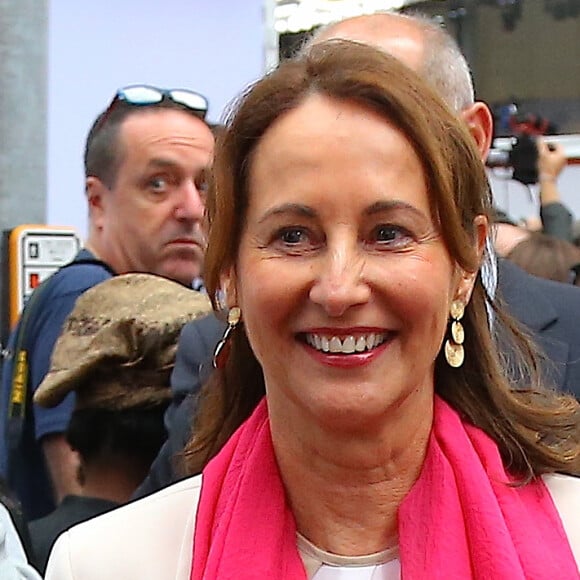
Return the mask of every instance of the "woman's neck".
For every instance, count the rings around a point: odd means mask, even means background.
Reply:
[[[276,409],[269,406],[273,441],[281,473],[299,532],[312,543],[323,550],[340,555],[353,556],[375,553],[397,544],[398,508],[419,476],[425,457],[433,416],[432,394],[420,407],[416,401],[403,401],[392,414],[387,413],[379,428],[373,430],[367,426],[358,432],[342,432],[337,428],[328,429],[304,420],[304,414],[299,412],[289,421],[288,408],[277,417]]]

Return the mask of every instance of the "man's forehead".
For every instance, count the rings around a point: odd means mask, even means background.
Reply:
[[[316,37],[315,43],[333,39],[342,39],[356,41],[374,46],[392,55],[414,70],[420,70],[423,61],[424,51],[424,36],[421,30],[412,22],[399,16],[388,14],[376,14],[351,18],[330,26]]]
[[[126,117],[120,127],[120,142],[126,146],[129,145],[133,147],[153,140],[171,140],[197,143],[198,147],[213,149],[214,138],[210,128],[204,121],[185,111],[169,108],[144,108],[144,109]]]
[[[144,107],[137,108],[123,120],[121,127],[131,130],[135,128],[164,127],[182,126],[191,132],[204,134],[211,133],[211,130],[205,121],[190,113],[182,109],[166,107]]]

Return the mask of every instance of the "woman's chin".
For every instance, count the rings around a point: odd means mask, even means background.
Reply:
[[[384,393],[370,394],[363,394],[359,391],[355,394],[344,392],[339,396],[317,398],[308,405],[312,419],[322,427],[327,428],[337,433],[341,432],[356,433],[372,432],[377,428],[384,426],[390,414],[395,413],[398,406],[397,399],[385,397]]]

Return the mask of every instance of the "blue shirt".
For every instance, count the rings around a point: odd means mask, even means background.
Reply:
[[[26,336],[22,347],[28,352],[29,375],[28,402],[19,442],[12,441],[12,445],[18,445],[17,461],[10,458],[8,438],[17,439],[8,432],[8,412],[11,389],[13,365],[10,359],[5,362],[2,372],[0,399],[0,413],[3,435],[0,439],[0,474],[4,476],[22,504],[25,515],[29,520],[44,516],[55,508],[50,480],[46,467],[40,441],[45,435],[65,433],[75,404],[73,394],[69,395],[60,405],[50,409],[46,409],[31,403],[31,397],[49,370],[51,354],[67,317],[72,310],[78,297],[87,290],[112,276],[112,272],[104,265],[98,262],[88,250],[81,250],[73,261],[73,265],[65,266],[52,275],[43,286],[42,293],[35,302],[27,323]],[[8,343],[8,351],[14,351],[18,327],[11,333]]]

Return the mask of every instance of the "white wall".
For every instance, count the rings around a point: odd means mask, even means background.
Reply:
[[[501,179],[491,174],[491,183],[496,205],[505,211],[516,220],[533,216],[539,216],[539,201],[537,197],[537,187],[532,187],[532,195],[527,187],[517,181]],[[567,205],[576,219],[580,219],[580,165],[574,164],[566,167],[560,176],[558,184],[563,203]],[[498,170],[500,175],[502,170]]]
[[[263,0],[97,0],[50,0],[49,5],[48,174],[47,224],[75,226],[84,236],[86,232],[86,205],[84,200],[82,157],[86,134],[93,120],[107,105],[118,87],[134,83],[146,83],[164,87],[189,87],[206,95],[210,102],[209,120],[218,121],[225,106],[242,88],[263,74],[264,30],[262,11]]]
[[[143,82],[165,87],[189,87],[206,94],[210,100],[209,120],[218,121],[225,106],[245,86],[264,72],[265,38],[271,52],[276,49],[274,40],[266,33],[263,12],[264,0],[106,0],[49,0],[48,178],[47,224],[75,226],[82,234],[86,234],[86,207],[83,191],[82,155],[87,131],[96,115],[107,106],[116,88],[127,84]],[[491,182],[498,205],[517,219],[537,213],[537,204],[530,201],[527,191],[517,182],[506,183],[495,179]],[[560,182],[563,199],[580,219],[580,164],[565,169]]]

